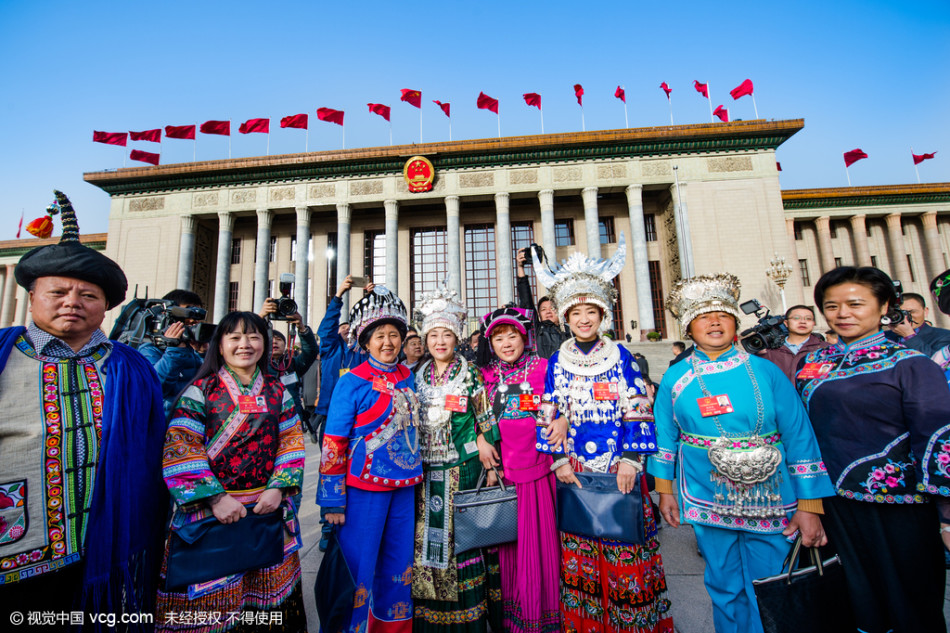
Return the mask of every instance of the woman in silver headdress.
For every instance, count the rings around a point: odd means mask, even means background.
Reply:
[[[713,603],[716,633],[753,633],[763,631],[751,580],[779,573],[790,546],[785,537],[800,531],[805,547],[827,543],[820,517],[823,497],[835,494],[802,403],[783,372],[775,364],[737,349],[734,344],[739,318],[739,279],[729,273],[694,278],[678,281],[666,304],[696,346],[692,356],[671,366],[661,381],[654,406],[658,452],[649,458],[648,471],[656,477],[656,489],[660,494],[660,512],[669,524],[678,528],[682,519],[692,524],[705,564],[705,584]],[[673,479],[679,479],[679,505],[673,490]]]
[[[588,536],[561,527],[561,612],[565,631],[672,633],[673,625],[653,512],[643,471],[642,456],[656,451],[656,439],[646,385],[631,352],[604,336],[611,323],[611,309],[617,298],[612,282],[625,263],[625,244],[622,233],[618,249],[610,260],[590,259],[577,252],[554,272],[535,263],[538,278],[550,289],[559,318],[568,324],[574,337],[564,342],[549,360],[543,405],[549,430],[539,429],[537,445],[539,451],[555,454],[554,469],[561,486],[581,486],[576,473],[609,473],[621,492],[638,494],[643,508],[645,542],[641,544]]]
[[[481,373],[456,351],[468,314],[454,291],[444,287],[422,296],[415,318],[421,322],[419,332],[429,355],[415,371],[416,388],[420,403],[419,439],[424,479],[416,494],[415,548],[412,581],[414,608],[414,628],[421,633],[484,633],[490,617],[493,631],[502,631],[500,601],[500,578],[497,552],[477,549],[455,554],[454,495],[458,490],[475,488],[482,470],[477,443],[479,429],[492,427],[494,421]]]

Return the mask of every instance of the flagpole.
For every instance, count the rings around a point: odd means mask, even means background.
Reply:
[[[539,106],[539,110],[541,121],[541,133],[543,136],[544,132],[543,113],[543,109]]]
[[[389,121],[389,136],[390,146],[394,145],[393,144],[392,127],[391,121]]]
[[[451,119],[450,117],[446,117],[449,119],[449,141],[452,141],[452,134]]]
[[[917,184],[921,184],[918,167],[916,162],[913,157],[914,157],[914,152],[913,147],[911,147],[912,155],[912,162],[914,162],[914,166],[915,172],[917,179]]]
[[[309,153],[309,116],[308,118],[307,127],[305,130],[305,153]]]
[[[584,113],[583,106],[581,106],[582,124],[582,131],[586,131],[586,126],[584,117]]]
[[[422,132],[422,111],[421,107],[419,108],[420,114],[420,145],[422,142],[423,137]]]
[[[711,92],[709,86],[709,82],[707,82],[706,86],[707,100],[710,112],[710,122],[713,123],[714,119],[713,110],[711,104]]]
[[[342,149],[345,149],[345,125],[341,125],[342,135]]]
[[[501,138],[500,123],[500,113],[496,113],[496,115],[498,126],[498,138]]]
[[[266,155],[269,156],[269,140],[270,134],[268,130],[267,137]]]
[[[625,116],[625,128],[629,128],[627,105],[625,101],[623,101],[624,112]]]
[[[671,96],[669,94],[667,95],[669,104],[670,114],[671,126],[675,125],[674,122],[673,117],[673,113],[671,100]]]
[[[231,137],[230,130],[232,121],[231,121],[229,117],[229,128],[228,141],[229,157],[228,155],[229,160],[230,160],[232,156],[231,149]]]
[[[196,121],[195,128],[195,135],[193,147],[193,162],[196,162],[196,153],[197,137],[197,133],[198,125]]]
[[[756,119],[760,118],[759,117],[757,110],[756,101],[755,103],[754,93],[749,93],[752,98]]]
[[[851,185],[849,169],[846,165],[846,172],[848,184],[849,187],[851,187]]]

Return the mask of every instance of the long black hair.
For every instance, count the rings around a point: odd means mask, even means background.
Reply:
[[[270,359],[269,348],[269,335],[267,323],[263,318],[252,312],[235,311],[227,314],[218,324],[210,341],[204,360],[191,384],[210,375],[216,374],[225,364],[220,352],[220,344],[225,335],[238,331],[245,333],[260,333],[264,338],[264,349],[261,357],[257,362],[258,369],[263,373],[267,373],[267,365]]]

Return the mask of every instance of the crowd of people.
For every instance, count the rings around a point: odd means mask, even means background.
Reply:
[[[691,524],[702,556],[716,633],[763,631],[753,581],[780,572],[793,540],[841,558],[853,631],[943,631],[944,554],[941,538],[950,539],[950,332],[930,326],[924,296],[898,293],[888,275],[875,268],[840,267],[824,274],[815,285],[815,305],[787,309],[781,346],[750,355],[738,344],[740,282],[727,272],[678,280],[666,303],[692,345],[674,343],[675,358],[657,386],[649,380],[644,360],[608,336],[625,248],[606,261],[574,254],[559,267],[531,263],[549,293],[535,304],[526,275],[528,251],[517,254],[519,303],[471,316],[456,292],[442,286],[418,298],[412,318],[392,291],[369,283],[347,316],[341,310],[354,278],[344,279],[314,334],[298,313],[283,316],[287,334],[276,329],[277,303],[267,299],[259,312],[232,311],[217,324],[209,341],[187,334],[199,319],[177,319],[137,349],[107,338],[100,329],[107,310],[123,304],[128,284],[122,269],[102,254],[81,244],[73,206],[57,191],[64,229],[60,243],[31,250],[15,266],[16,281],[29,290],[32,324],[0,331],[0,595],[0,603],[21,612],[155,614],[155,620],[123,621],[122,630],[307,632],[299,514],[306,461],[305,438],[320,445],[318,504],[325,531],[336,542],[353,584],[321,588],[345,606],[327,632],[673,633],[673,613],[657,534],[661,524]],[[484,487],[517,500],[516,521],[480,546],[459,547],[457,496]],[[949,270],[930,286],[940,310],[950,313]],[[202,309],[201,297],[185,289],[164,296],[171,305]],[[81,619],[63,623],[62,629],[105,630],[105,622]],[[814,333],[817,309],[838,339],[833,343]],[[477,332],[465,331],[471,317],[479,317]],[[605,516],[631,517],[612,526]]]

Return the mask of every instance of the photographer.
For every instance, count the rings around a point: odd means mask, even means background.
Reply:
[[[550,358],[558,349],[562,343],[570,337],[559,323],[558,316],[553,301],[546,296],[540,299],[535,310],[530,283],[525,272],[525,265],[527,261],[529,247],[518,250],[517,261],[517,288],[520,307],[534,312],[534,316],[537,340],[537,348],[538,356],[542,358]]]
[[[899,336],[898,342],[911,349],[919,351],[930,356],[950,344],[950,330],[931,326],[926,321],[929,311],[923,296],[915,293],[903,293],[900,308],[906,314],[903,321],[891,326],[892,332]]]
[[[163,349],[151,341],[141,345],[138,350],[153,366],[161,382],[164,410],[167,417],[170,413],[177,395],[191,382],[203,361],[204,354],[208,346],[207,341],[201,342],[185,335],[186,329],[199,323],[199,319],[187,318],[182,320],[175,320],[163,331],[163,335],[168,341]],[[184,289],[176,289],[164,295],[163,300],[171,301],[176,306],[184,308],[204,308],[200,295]]]
[[[777,365],[794,385],[799,360],[811,352],[830,345],[812,333],[816,323],[816,319],[814,311],[811,307],[803,305],[796,305],[788,309],[785,314],[785,324],[788,330],[784,344],[780,347],[773,349],[766,348],[756,354],[767,359]]]
[[[269,298],[264,301],[260,314],[271,326],[271,356],[267,366],[267,373],[277,376],[291,395],[298,415],[306,430],[312,434],[307,423],[309,419],[301,398],[301,379],[318,357],[318,345],[312,329],[303,323],[301,315],[297,312],[283,318],[287,323],[296,328],[300,342],[300,354],[293,354],[293,350],[289,349],[285,335],[273,328],[273,321],[278,313],[278,301]]]

